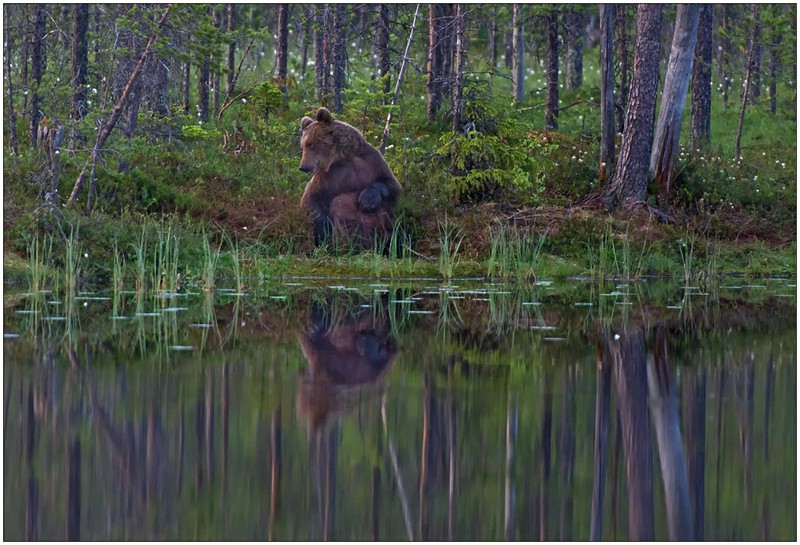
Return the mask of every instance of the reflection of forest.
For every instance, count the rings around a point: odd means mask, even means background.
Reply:
[[[541,331],[507,327],[489,314],[461,312],[442,327],[427,313],[401,324],[389,299],[354,299],[348,305],[321,300],[308,306],[290,344],[251,329],[282,323],[286,317],[249,314],[235,304],[215,309],[217,323],[238,325],[230,341],[212,329],[209,344],[227,348],[205,352],[202,361],[183,359],[126,362],[115,349],[79,336],[67,340],[64,349],[51,341],[25,353],[29,362],[4,364],[4,539],[98,539],[459,540],[794,539],[796,502],[796,345],[794,316],[774,307],[729,313],[720,307],[669,320],[620,319],[583,323],[573,309],[545,318],[571,342],[544,342]]]

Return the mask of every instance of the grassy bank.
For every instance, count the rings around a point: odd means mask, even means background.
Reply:
[[[20,287],[75,289],[90,285],[148,289],[176,289],[190,284],[211,291],[219,284],[288,276],[427,277],[486,277],[512,281],[581,276],[629,279],[664,275],[688,280],[711,279],[720,274],[775,275],[796,274],[796,116],[792,89],[779,87],[779,109],[773,114],[766,103],[747,108],[742,157],[730,157],[738,109],[715,94],[712,106],[712,147],[704,151],[681,146],[675,190],[668,196],[667,223],[644,210],[631,214],[607,214],[589,198],[599,188],[596,96],[591,67],[581,91],[563,94],[562,102],[578,104],[561,112],[558,132],[543,131],[543,110],[537,104],[509,106],[507,82],[475,79],[466,88],[466,111],[478,122],[470,135],[450,133],[445,121],[433,123],[426,120],[422,87],[400,98],[386,158],[403,188],[391,255],[349,252],[346,244],[335,251],[312,247],[309,221],[298,203],[308,176],[299,171],[299,118],[317,108],[312,102],[292,101],[266,121],[244,117],[234,140],[226,130],[200,127],[188,116],[173,119],[175,139],[150,141],[147,137],[117,140],[97,172],[96,204],[91,216],[85,213],[85,192],[74,208],[63,206],[85,158],[67,149],[56,166],[41,147],[4,157],[4,279]],[[377,143],[387,114],[375,82],[363,84],[359,96],[340,117],[362,130],[369,141]],[[309,92],[299,83],[294,95],[305,96]],[[148,117],[139,120],[145,134]]]

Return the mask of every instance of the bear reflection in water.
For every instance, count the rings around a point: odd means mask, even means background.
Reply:
[[[335,313],[315,302],[306,329],[299,337],[303,353],[309,364],[299,382],[297,402],[298,413],[307,418],[313,431],[323,430],[331,419],[357,402],[366,389],[375,388],[398,353],[394,338],[390,334],[390,328],[386,306],[380,303],[374,308],[363,308],[357,313],[334,317]]]

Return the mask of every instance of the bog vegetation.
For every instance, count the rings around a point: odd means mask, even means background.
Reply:
[[[647,179],[646,201],[616,205],[605,197],[615,178],[615,158],[625,140],[626,111],[635,106],[630,86],[639,45],[637,6],[556,5],[186,4],[166,5],[4,4],[3,186],[5,279],[38,289],[76,290],[91,282],[127,289],[175,290],[189,283],[209,290],[232,278],[238,291],[247,289],[247,279],[281,275],[440,276],[484,276],[523,281],[543,276],[587,275],[633,279],[652,274],[710,280],[720,273],[783,274],[796,272],[796,5],[703,5],[694,13],[693,76],[683,110],[678,146],[647,142],[648,150],[675,157]],[[299,172],[299,119],[324,104],[380,148],[404,190],[389,251],[355,253],[344,240],[320,249],[312,246],[309,223],[298,202],[309,175]],[[658,47],[660,80],[664,82],[684,19],[683,8],[659,7],[659,35],[646,36]],[[613,85],[612,108],[601,123],[601,104],[608,96]],[[611,141],[600,132],[609,118],[614,124]]]

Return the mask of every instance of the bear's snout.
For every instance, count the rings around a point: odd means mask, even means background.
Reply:
[[[309,173],[313,171],[313,168],[307,165],[301,164],[299,167],[300,170],[305,173]]]

